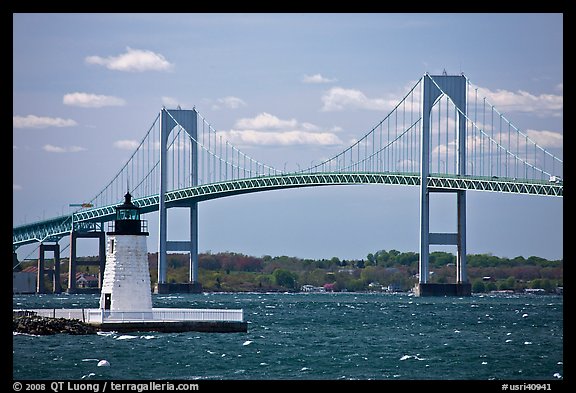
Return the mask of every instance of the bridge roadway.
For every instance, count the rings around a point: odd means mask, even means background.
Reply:
[[[298,172],[280,175],[246,178],[196,186],[167,192],[166,197],[167,207],[189,206],[191,200],[203,201],[235,195],[272,190],[303,187],[334,185],[385,184],[417,186],[420,184],[420,173],[396,173],[392,172],[374,173],[364,173],[360,172],[348,173],[337,172],[331,173],[312,173]],[[56,241],[65,236],[70,234],[72,217],[76,226],[88,230],[97,224],[113,221],[115,212],[116,204],[87,209],[68,215],[18,226],[13,228],[13,248],[37,242]],[[428,188],[435,190],[473,190],[551,196],[563,196],[563,185],[547,181],[529,180],[498,177],[480,177],[431,174],[428,178]],[[159,207],[159,196],[156,194],[132,200],[136,205],[142,208],[142,213],[157,211]]]

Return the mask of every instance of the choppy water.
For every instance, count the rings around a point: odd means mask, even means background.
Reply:
[[[112,332],[83,336],[60,335],[46,336],[13,335],[13,379],[169,379],[187,380],[208,379],[247,379],[256,380],[279,379],[348,379],[409,380],[418,379],[453,380],[457,379],[556,380],[563,378],[563,297],[554,295],[476,295],[469,298],[418,298],[402,294],[344,293],[258,294],[219,294],[194,295],[153,295],[153,307],[214,308],[242,308],[248,324],[248,333],[164,333],[146,332],[126,334]],[[98,307],[98,295],[22,295],[13,297],[13,308],[49,308]],[[110,367],[97,367],[102,358],[110,362]]]

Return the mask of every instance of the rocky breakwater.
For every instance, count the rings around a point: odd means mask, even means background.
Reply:
[[[51,335],[61,333],[65,333],[75,335],[95,334],[98,330],[93,326],[82,322],[82,321],[74,319],[56,318],[48,318],[26,313],[26,314],[13,313],[13,332],[23,333],[35,335]]]

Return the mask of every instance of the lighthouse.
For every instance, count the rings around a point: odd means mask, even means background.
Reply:
[[[133,204],[131,200],[132,196],[127,192],[123,203],[115,207],[116,213],[113,230],[108,232],[105,268],[100,300],[100,309],[104,311],[119,312],[133,312],[152,311],[151,290],[146,239],[149,233],[142,230],[146,222],[140,219],[140,208]]]

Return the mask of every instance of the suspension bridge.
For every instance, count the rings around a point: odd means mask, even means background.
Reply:
[[[174,290],[167,281],[167,251],[190,252],[189,289],[198,291],[198,202],[234,195],[290,188],[359,184],[388,184],[420,187],[420,254],[418,287],[423,295],[436,293],[438,289],[429,282],[428,258],[430,245],[452,245],[457,247],[456,279],[452,289],[440,289],[440,293],[468,294],[469,286],[466,269],[466,190],[563,197],[563,161],[541,146],[519,129],[485,97],[480,96],[479,91],[465,75],[432,75],[425,73],[389,113],[358,140],[342,152],[311,167],[296,171],[281,171],[246,154],[227,140],[226,133],[217,131],[195,108],[190,110],[162,108],[131,157],[103,189],[79,209],[71,214],[13,227],[13,251],[26,244],[39,243],[39,286],[44,273],[44,252],[53,251],[58,261],[60,251],[58,243],[64,236],[70,236],[69,291],[75,291],[76,241],[78,237],[94,237],[100,239],[100,269],[102,277],[105,259],[105,223],[114,220],[114,207],[122,201],[128,179],[134,203],[142,209],[142,213],[159,211],[158,268],[158,292]],[[431,233],[429,229],[430,195],[437,192],[456,194],[457,228],[456,233]],[[176,207],[190,208],[190,239],[185,241],[170,241],[167,237],[168,219],[167,210]],[[52,274],[58,277],[58,268],[56,263]],[[60,288],[54,279],[54,291]]]

